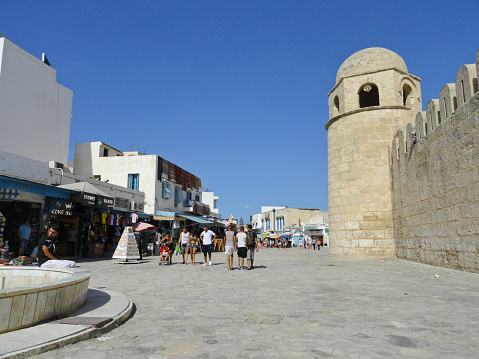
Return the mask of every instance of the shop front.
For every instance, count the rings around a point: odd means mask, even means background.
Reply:
[[[70,198],[70,192],[53,187],[33,182],[2,176],[0,176],[0,212],[5,220],[3,227],[3,242],[1,237],[0,242],[8,245],[9,249],[13,256],[18,256],[20,244],[19,235],[19,228],[28,219],[31,230],[30,235],[30,239],[27,244],[24,254],[29,255],[38,242],[43,233],[44,225],[44,218],[42,215],[42,211],[45,206],[46,202],[53,199],[62,201]]]

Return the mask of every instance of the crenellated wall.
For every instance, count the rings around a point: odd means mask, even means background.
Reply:
[[[441,88],[438,99],[429,100],[425,111],[417,113],[415,122],[397,131],[389,152],[392,196],[393,225],[396,253],[397,257],[430,264],[479,272],[479,95],[477,74],[479,70],[479,51],[474,65],[462,65],[457,72],[455,83],[445,85]]]

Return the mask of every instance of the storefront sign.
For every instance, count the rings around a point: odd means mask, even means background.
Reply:
[[[130,203],[128,199],[121,198],[119,197],[115,197],[115,206],[118,208],[122,208],[128,210],[129,208],[129,203]]]
[[[81,199],[80,203],[84,206],[95,206],[96,202],[96,195],[85,193],[81,193]]]
[[[56,208],[51,210],[51,214],[53,215],[68,216],[77,216],[82,214],[81,208],[79,208],[80,204],[70,201],[64,201]]]
[[[98,195],[97,198],[97,202],[96,204],[97,208],[106,209],[113,209],[114,205],[114,199],[109,197],[106,197]]]

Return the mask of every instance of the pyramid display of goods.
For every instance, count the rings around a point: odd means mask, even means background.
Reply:
[[[138,248],[137,243],[132,227],[126,227],[124,230],[116,249],[113,255],[112,259],[123,259],[127,260],[134,259],[140,259],[140,256]]]

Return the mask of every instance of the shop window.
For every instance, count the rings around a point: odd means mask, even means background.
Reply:
[[[129,174],[128,177],[128,188],[131,189],[135,190],[139,190],[139,174]]]
[[[378,106],[380,105],[379,98],[379,92],[377,86],[373,84],[366,84],[360,89],[359,94],[359,102],[360,108],[372,107],[373,106]]]

